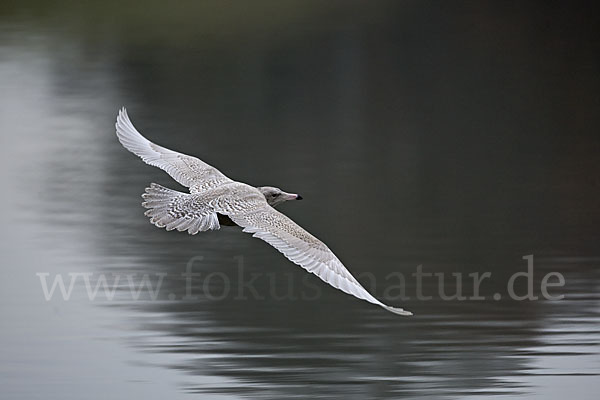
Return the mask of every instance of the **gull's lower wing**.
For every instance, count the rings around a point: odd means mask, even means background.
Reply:
[[[265,241],[274,247],[290,260],[318,277],[332,286],[358,298],[380,306],[391,312],[409,317],[412,313],[401,308],[392,307],[382,303],[370,294],[352,275],[328,247],[323,243],[287,217],[266,204],[261,207],[238,213],[229,214],[230,218],[237,224],[244,228],[244,232],[251,233],[255,236]]]
[[[150,165],[155,166],[165,171],[178,182],[184,186],[189,187],[192,193],[218,186],[231,180],[215,168],[197,158],[170,150],[156,144],[148,140],[138,132],[128,117],[126,109],[122,108],[119,112],[116,122],[116,133],[121,144],[127,149],[138,156],[145,162]]]

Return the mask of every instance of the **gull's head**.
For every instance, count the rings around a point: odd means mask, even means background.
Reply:
[[[293,200],[301,200],[302,198],[299,194],[287,193],[278,188],[269,186],[262,187],[257,188],[264,196],[269,205],[275,206],[286,201]]]

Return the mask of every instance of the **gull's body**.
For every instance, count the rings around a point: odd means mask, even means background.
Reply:
[[[164,170],[179,183],[189,188],[189,193],[178,192],[153,183],[142,196],[145,200],[146,214],[156,226],[172,230],[186,231],[191,234],[220,228],[220,222],[226,224],[230,221],[273,246],[291,261],[317,276],[334,287],[354,296],[380,306],[391,312],[402,315],[413,315],[409,311],[385,305],[367,292],[326,245],[273,207],[282,202],[302,198],[298,195],[284,192],[274,187],[264,187],[258,188],[230,179],[215,168],[196,158],[166,149],[147,140],[135,128],[129,119],[126,110],[122,109],[117,117],[116,130],[119,140],[125,148],[137,155],[145,162]]]

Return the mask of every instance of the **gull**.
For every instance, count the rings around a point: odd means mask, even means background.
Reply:
[[[327,246],[274,207],[286,201],[302,199],[301,195],[285,192],[274,186],[255,187],[230,179],[217,169],[197,158],[167,149],[148,140],[137,131],[128,116],[126,109],[122,108],[118,114],[116,122],[116,134],[121,144],[148,164],[164,170],[176,181],[189,189],[189,193],[179,192],[154,183],[145,189],[143,206],[148,209],[145,214],[153,225],[169,230],[187,231],[191,236],[204,231],[219,230],[221,225],[238,225],[246,232],[268,243],[290,260],[339,290],[376,305],[396,314],[410,316],[411,312],[384,304],[371,295],[354,277]]]

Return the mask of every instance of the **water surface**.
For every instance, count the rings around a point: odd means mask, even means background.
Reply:
[[[135,7],[109,1],[96,7],[69,2],[8,2],[0,6],[0,112],[3,208],[0,351],[2,398],[283,398],[540,398],[592,398],[600,388],[599,229],[598,47],[591,39],[597,24],[593,11],[565,5],[479,3],[453,6],[419,2],[329,3],[306,2],[227,7],[220,2],[168,7],[154,1]],[[324,286],[262,242],[233,229],[193,236],[156,229],[143,215],[139,196],[151,181],[183,190],[161,171],[145,165],[121,147],[114,136],[114,117],[125,104],[138,128],[157,143],[202,157],[233,178],[256,185],[272,184],[303,195],[305,200],[280,209],[327,243],[361,281],[383,299],[416,312],[413,318],[400,318]],[[491,272],[478,301],[443,301],[433,277],[423,287],[430,300],[417,300],[414,273],[420,264],[425,272],[445,273],[447,294],[457,292],[451,273],[462,273],[465,295],[473,295],[468,273]],[[511,275],[527,268],[526,255],[534,255],[536,301],[515,301],[507,297],[506,285]],[[78,277],[68,302],[56,295],[46,302],[38,273]],[[113,300],[88,298],[82,276],[101,277],[122,277]],[[566,285],[550,291],[565,298],[554,302],[540,297],[541,280],[549,272],[561,273]],[[127,286],[128,274],[137,285],[144,274],[162,284],[155,300],[145,288],[134,300]],[[391,273],[404,274],[408,299],[393,297]],[[189,288],[183,274],[191,261],[195,274]],[[527,288],[521,280],[516,289],[521,295]]]

